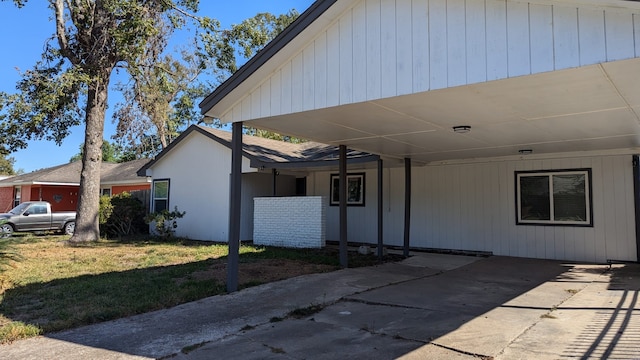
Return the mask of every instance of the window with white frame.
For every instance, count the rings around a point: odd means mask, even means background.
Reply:
[[[572,169],[568,170],[538,171],[524,171],[515,173],[516,186],[517,224],[550,225],[592,226],[591,175],[591,169]]]
[[[111,196],[111,188],[102,188],[101,191],[101,195],[104,196]]]
[[[21,186],[15,186],[14,189],[14,201],[13,203],[14,207],[18,206],[21,202]]]
[[[159,212],[164,210],[168,210],[169,204],[169,179],[161,179],[153,181],[153,212]]]

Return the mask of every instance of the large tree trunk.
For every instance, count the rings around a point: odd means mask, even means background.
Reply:
[[[99,208],[100,184],[100,171],[102,160],[102,149],[105,113],[107,102],[109,78],[110,71],[103,70],[102,75],[96,76],[95,80],[89,84],[86,112],[86,125],[79,194],[75,231],[69,242],[80,242],[97,241],[100,237],[98,216]]]

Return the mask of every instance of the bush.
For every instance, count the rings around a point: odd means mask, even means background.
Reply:
[[[149,224],[153,224],[155,228],[156,234],[162,237],[170,238],[173,237],[174,232],[178,225],[176,220],[183,217],[187,212],[179,212],[177,206],[170,212],[166,209],[159,212],[155,212],[150,214],[146,216],[145,221]]]
[[[113,197],[102,196],[100,200],[99,220],[101,233],[108,236],[123,236],[147,232],[147,227],[144,221],[145,215],[145,208],[139,199],[134,198],[126,192],[112,196]]]

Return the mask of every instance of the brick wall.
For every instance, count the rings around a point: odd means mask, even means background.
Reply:
[[[0,190],[0,212],[3,213],[8,211],[14,207],[13,205],[14,199],[14,187],[12,186],[10,187],[1,187]]]
[[[253,240],[255,245],[262,245],[297,248],[320,248],[326,245],[326,212],[327,198],[319,196],[308,196],[306,197],[264,197],[254,198],[254,225]]]

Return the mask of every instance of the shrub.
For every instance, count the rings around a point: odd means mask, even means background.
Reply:
[[[134,198],[126,192],[112,196],[113,197],[102,196],[100,202],[99,220],[101,228],[101,232],[105,235],[116,236],[122,236],[146,232],[147,228],[144,221],[145,215],[145,208],[139,199]]]
[[[171,238],[175,232],[178,225],[176,220],[183,217],[187,212],[179,212],[177,206],[170,212],[166,209],[159,212],[155,212],[150,214],[146,216],[145,221],[149,224],[153,224],[157,235],[162,237]]]

